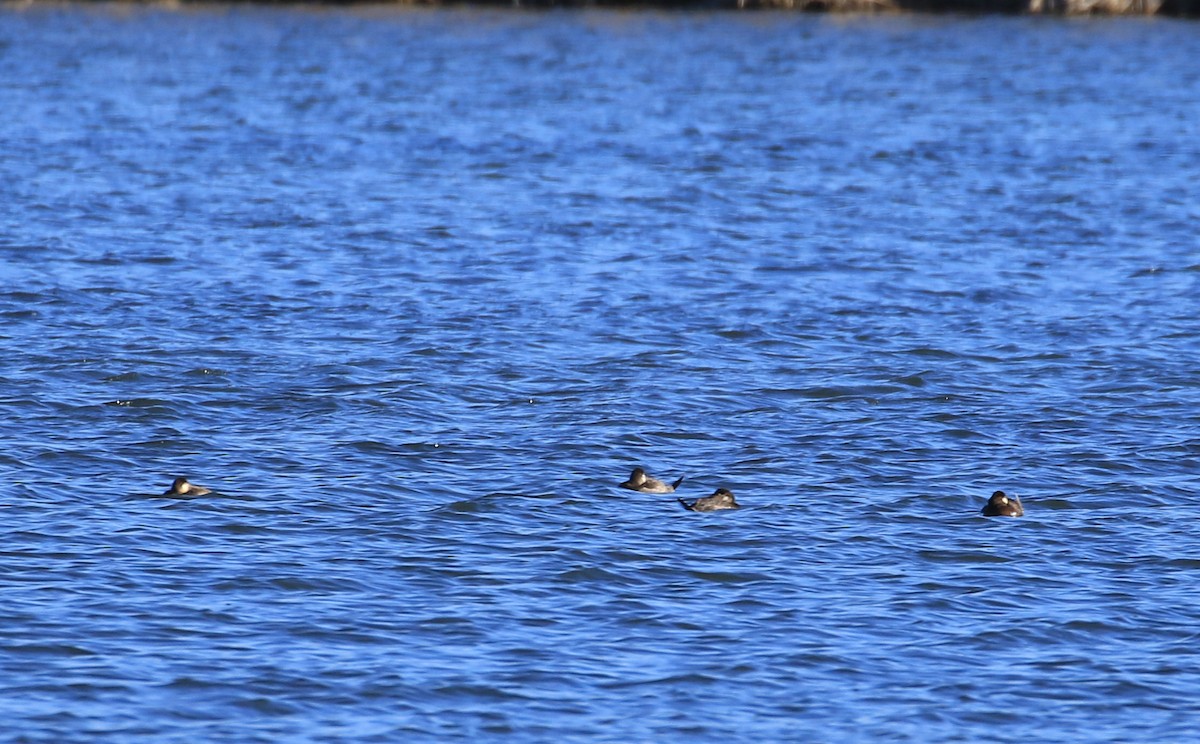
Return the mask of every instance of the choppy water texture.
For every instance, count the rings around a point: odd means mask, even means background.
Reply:
[[[1200,736],[1197,484],[1200,224],[1200,36],[1189,22],[959,18],[277,9],[97,10],[69,6],[0,13],[0,339],[0,514],[0,713],[8,740],[29,742],[178,741],[1184,741]],[[616,489],[638,463],[694,498],[728,486],[744,507],[735,513],[691,514],[672,499]],[[982,519],[978,510],[996,487],[1024,497],[1024,519]],[[217,490],[193,500],[157,498],[177,474]]]

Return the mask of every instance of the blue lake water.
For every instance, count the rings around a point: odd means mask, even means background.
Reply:
[[[1188,741],[1200,737],[1200,520],[1196,459],[1200,452],[1200,26],[1177,21],[370,9],[99,9],[71,5],[0,12],[0,506],[0,712],[6,740],[23,742],[370,741]],[[616,487],[636,464],[681,485],[687,499],[729,487],[744,508],[708,514]],[[981,518],[985,497],[1001,488],[1024,499],[1023,519]],[[195,500],[159,497],[177,474],[216,490]]]

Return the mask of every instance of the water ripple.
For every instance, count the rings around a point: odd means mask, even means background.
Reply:
[[[1039,23],[1027,19],[774,17],[396,9],[96,12],[63,7],[0,12],[4,111],[3,203],[10,205],[0,240],[4,453],[0,712],[22,741],[152,741],[759,740],[1188,740],[1195,713],[1194,455],[1197,266],[1191,193],[1200,160],[1190,130],[1195,49],[1185,24]],[[710,515],[615,486],[635,466],[685,479],[679,497],[731,488],[744,508]],[[997,487],[1023,497],[1024,519],[984,519],[978,510]],[[161,497],[178,474],[215,490],[193,500]]]

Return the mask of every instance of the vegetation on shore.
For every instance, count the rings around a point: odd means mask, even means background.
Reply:
[[[808,12],[861,13],[900,13],[905,12],[1052,15],[1072,16],[1089,15],[1153,15],[1187,17],[1200,17],[1200,0],[97,0],[101,2],[124,2],[174,5],[203,4],[207,2],[261,4],[351,5],[364,4],[436,6],[447,5],[472,5],[502,7],[551,8],[611,7],[616,8],[663,8],[713,10],[787,9]],[[0,6],[25,6],[38,4],[40,0],[0,0]]]
[[[1157,15],[1200,16],[1200,0],[734,0],[738,8],[791,8],[808,11],[849,12],[956,12],[1046,15]]]

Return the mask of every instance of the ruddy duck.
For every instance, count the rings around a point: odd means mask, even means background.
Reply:
[[[1018,517],[1023,516],[1023,507],[1018,497],[1010,497],[1002,491],[995,491],[992,495],[987,503],[982,510],[983,516],[1005,516]]]
[[[695,500],[689,504],[681,498],[676,499],[687,510],[703,512],[740,508],[731,492],[724,488],[718,488],[712,495]]]
[[[163,493],[164,496],[199,496],[211,493],[211,490],[205,487],[189,483],[187,479],[183,477],[178,477],[173,482],[171,488]]]
[[[645,493],[672,493],[683,481],[685,477],[681,477],[672,484],[668,484],[658,479],[646,475],[645,471],[640,467],[633,469],[629,480],[618,485],[624,488]]]

